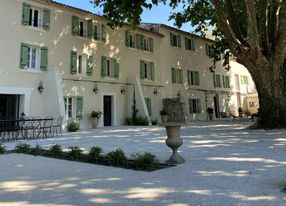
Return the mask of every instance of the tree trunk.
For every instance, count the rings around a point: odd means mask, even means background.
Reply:
[[[280,74],[283,69],[274,65],[269,65],[263,68],[256,67],[256,75],[252,75],[254,82],[255,82],[259,98],[259,102],[260,106],[259,111],[259,115],[257,125],[258,128],[264,128],[268,129],[275,128],[286,128],[286,93],[285,87],[286,77]]]

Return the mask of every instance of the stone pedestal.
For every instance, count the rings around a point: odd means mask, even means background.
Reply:
[[[166,128],[167,136],[166,142],[167,146],[171,148],[173,151],[173,153],[167,161],[168,164],[180,164],[185,162],[185,160],[179,155],[177,151],[179,147],[183,144],[183,140],[180,137],[180,130],[181,126],[185,123],[177,122],[165,122],[160,125],[164,126]]]

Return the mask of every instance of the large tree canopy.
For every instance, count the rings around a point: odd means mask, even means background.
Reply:
[[[184,23],[189,23],[194,27],[196,32],[204,35],[208,28],[212,28],[213,34],[215,38],[212,55],[215,62],[220,60],[221,53],[228,50],[236,56],[238,62],[244,65],[249,71],[255,83],[259,96],[261,113],[258,126],[265,128],[269,128],[286,127],[286,65],[285,61],[286,55],[286,0],[169,0],[139,0],[135,1],[123,0],[91,0],[95,5],[103,7],[103,12],[106,17],[111,20],[112,26],[119,26],[126,21],[135,26],[140,23],[140,16],[144,8],[150,9],[153,5],[169,3],[171,7],[175,8],[179,6],[184,9],[179,12],[170,14],[170,18],[175,20],[175,24],[179,27]],[[228,51],[225,56],[226,66],[228,61]]]

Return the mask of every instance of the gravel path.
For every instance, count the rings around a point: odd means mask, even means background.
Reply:
[[[286,193],[280,192],[286,185],[286,130],[249,130],[243,129],[250,123],[244,122],[230,122],[215,121],[211,122],[195,122],[183,127],[181,133],[184,143],[179,152],[185,158],[186,163],[173,167],[153,172],[144,172],[94,165],[19,154],[0,155],[0,206],[20,205],[45,206],[51,205],[62,206],[117,205],[131,205],[204,206],[286,206]],[[73,134],[67,133],[57,138],[33,141],[27,142],[32,145],[39,144],[46,148],[55,143],[60,144],[65,148],[76,145],[86,150],[93,146],[100,146],[106,152],[119,148],[123,149],[127,155],[137,152],[142,153],[146,151],[155,154],[161,162],[167,160],[172,152],[165,145],[166,134],[164,128],[152,126],[153,127],[125,127],[103,128],[78,132]],[[10,149],[14,147],[16,143],[5,143],[6,147]]]

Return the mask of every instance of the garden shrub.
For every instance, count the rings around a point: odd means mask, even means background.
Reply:
[[[87,157],[87,159],[89,162],[93,162],[93,163],[97,162],[102,159],[101,152],[102,154],[102,150],[101,148],[97,146],[98,147],[93,147],[91,148]]]
[[[4,145],[2,144],[0,144],[0,154],[4,154],[6,150]]]
[[[158,124],[158,120],[156,119],[154,120],[152,120],[152,125],[157,125]]]
[[[42,151],[42,147],[41,146],[37,144],[35,147],[30,149],[30,154],[35,155],[35,156],[40,155]]]
[[[68,157],[71,159],[76,160],[76,159],[80,159],[80,158],[82,151],[79,147],[75,146],[69,146],[68,149],[69,149],[68,153]]]
[[[31,147],[29,144],[24,143],[20,143],[15,146],[15,151],[18,153],[28,153],[30,151]]]
[[[72,121],[68,123],[67,126],[67,131],[70,132],[75,132],[79,130],[80,126],[79,122],[75,121]]]
[[[134,160],[134,165],[136,169],[140,169],[150,171],[154,170],[159,168],[159,162],[156,158],[156,156],[151,154],[152,153],[146,153],[146,152],[143,154],[139,154],[137,153],[132,155],[132,157]]]
[[[62,147],[61,146],[57,144],[53,144],[49,149],[48,152],[50,155],[54,157],[57,156],[61,155],[63,151],[62,152]]]
[[[126,165],[127,161],[127,158],[124,152],[120,149],[116,149],[115,151],[112,151],[106,154],[105,157],[106,163],[109,165],[119,166],[122,165]]]

